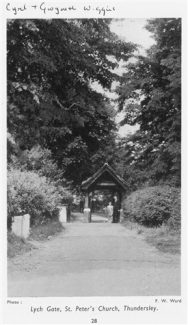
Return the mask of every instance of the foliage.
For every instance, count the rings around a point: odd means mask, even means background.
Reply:
[[[92,166],[92,173],[96,172],[97,169],[101,167],[106,162],[108,162],[111,167],[115,169],[116,169],[116,161],[118,158],[118,150],[117,137],[118,139],[116,132],[112,132],[111,130],[111,134],[105,139],[104,138],[103,144],[102,142],[98,151],[97,149],[97,152],[93,154],[91,158]]]
[[[172,212],[171,216],[168,221],[168,226],[172,229],[180,229],[181,227],[181,193],[179,190],[179,192],[175,198],[173,204],[172,208]]]
[[[63,201],[68,199],[70,195],[66,190],[61,187],[57,188],[52,182],[50,183],[45,176],[39,176],[36,172],[21,171],[17,169],[10,169],[8,172],[8,185],[7,189],[8,203],[8,221],[14,216],[29,213],[31,217],[31,224],[36,224],[40,222],[44,219],[50,218],[51,219],[56,217],[58,212],[58,207]]]
[[[32,171],[37,173],[38,175],[47,177],[49,180],[58,182],[60,179],[62,182],[63,173],[64,172],[59,170],[57,165],[53,160],[51,151],[38,145],[37,145],[28,150],[28,149],[20,152],[19,154],[15,155],[11,155],[9,166],[10,166],[15,169],[19,169],[22,171]]]
[[[179,189],[167,186],[158,186],[154,187],[147,187],[136,191],[132,193],[124,200],[123,204],[124,216],[129,219],[137,222],[144,225],[152,227],[160,225],[167,222],[171,218],[176,219],[180,219],[180,211],[176,208],[178,199],[179,203],[178,207],[180,208],[180,191]]]
[[[162,227],[164,226],[161,227],[156,229],[155,233],[149,234],[148,235],[146,239],[148,243],[153,245],[159,250],[165,253],[176,254],[180,254],[181,252],[181,232],[177,230],[170,230],[168,226]],[[162,229],[159,228],[164,228],[164,230]]]
[[[30,233],[29,240],[43,240],[50,239],[50,238],[63,230],[63,227],[61,223],[57,220],[50,221],[44,220],[46,221],[40,224],[41,225],[34,226],[31,228]]]
[[[126,123],[131,125],[140,124],[140,129],[134,135],[128,138],[125,144],[125,160],[137,170],[145,171],[145,180],[152,179],[154,184],[164,181],[171,182],[172,186],[179,186],[181,178],[180,176],[181,168],[181,109],[181,19],[171,18],[149,20],[146,28],[153,34],[156,44],[149,49],[146,56],[138,56],[137,61],[126,66],[126,72],[122,78],[121,85],[117,90],[119,97],[118,99],[119,109],[124,111],[124,118],[122,125]]]
[[[7,27],[7,70],[8,92],[8,130],[21,150],[29,150],[36,145],[50,149],[58,167],[63,169],[66,178],[78,184],[86,177],[91,174],[91,158],[101,147],[105,147],[106,140],[116,128],[114,120],[114,112],[107,98],[92,87],[94,82],[109,90],[113,81],[118,80],[119,76],[114,71],[120,60],[127,61],[135,49],[133,44],[120,41],[116,35],[110,31],[110,20],[104,19],[60,20],[56,19],[48,20],[43,19],[31,20],[16,20],[8,20]]]
[[[10,163],[12,159],[11,160],[12,156],[13,156],[17,155],[19,151],[19,147],[17,145],[13,136],[8,132],[7,133],[7,159],[8,163]]]
[[[125,219],[123,223],[124,226],[132,231],[136,233],[136,235],[140,235],[151,245],[155,246],[158,250],[166,253],[175,254],[180,254],[181,250],[181,231],[179,227],[175,228],[172,229],[168,224],[162,224],[161,226],[157,227],[153,227],[153,228],[142,225],[135,222],[131,222],[130,220]]]
[[[115,151],[116,156],[114,160],[115,162],[115,169],[119,175],[121,175],[129,185],[128,189],[128,193],[129,193],[136,190],[137,189],[149,184],[152,180],[150,174],[148,174],[152,171],[149,169],[149,170],[143,167],[142,166],[140,161],[138,162],[136,158],[137,158],[137,146],[134,141],[137,136],[138,136],[138,132],[134,134],[121,139],[116,146],[116,153]]]

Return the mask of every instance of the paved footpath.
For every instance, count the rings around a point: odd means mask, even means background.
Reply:
[[[148,244],[141,238],[132,231],[127,229],[121,224],[114,224],[97,222],[95,223],[74,223],[66,224],[66,229],[56,237],[42,243],[38,244],[38,248],[21,256],[18,256],[10,260],[8,264],[8,296],[44,296],[48,297],[59,296],[115,296],[180,295],[180,259],[178,255],[172,255],[160,252]]]

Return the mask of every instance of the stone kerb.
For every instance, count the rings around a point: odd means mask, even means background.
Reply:
[[[21,216],[16,216],[13,218],[12,227],[12,231],[15,235],[23,238],[27,238],[29,236],[30,230],[30,215],[28,214]]]

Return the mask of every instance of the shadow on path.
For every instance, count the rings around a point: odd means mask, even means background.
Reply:
[[[77,223],[75,222],[80,223],[88,223],[88,221],[84,215],[83,213],[77,212],[72,212],[71,215],[70,222]],[[94,213],[92,213],[91,222],[92,223],[107,223],[108,221],[108,220],[105,216]]]

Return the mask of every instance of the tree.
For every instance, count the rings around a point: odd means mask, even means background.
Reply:
[[[166,19],[155,19],[149,20],[146,28],[152,33],[157,43],[148,50],[147,56],[139,56],[137,62],[127,66],[127,71],[122,78],[121,85],[117,90],[119,97],[119,110],[124,109],[125,117],[122,123],[127,123],[132,125],[139,123],[140,129],[132,139],[137,154],[132,156],[132,164],[149,174],[145,179],[151,178],[153,182],[169,180],[175,185],[180,185],[181,159],[181,19]]]
[[[54,158],[58,164],[65,172],[66,177],[78,184],[82,179],[90,174],[91,157],[105,144],[106,140],[115,129],[114,114],[108,99],[92,88],[92,83],[96,80],[103,88],[110,89],[112,82],[120,78],[113,71],[120,60],[128,60],[135,48],[133,44],[120,41],[116,35],[110,31],[110,20],[105,19],[67,20],[9,20],[7,27],[7,55],[8,99],[8,130],[22,150],[30,149],[38,144],[51,150]]]
[[[18,155],[13,154],[11,155],[9,164],[10,168],[17,169],[21,171],[29,171],[37,173],[40,176],[44,176],[51,181],[57,184],[60,183],[62,184],[63,176],[63,170],[59,170],[57,166],[57,165],[52,158],[52,154],[50,150],[48,149],[42,148],[38,145],[36,145],[30,150],[26,150],[20,151]]]

